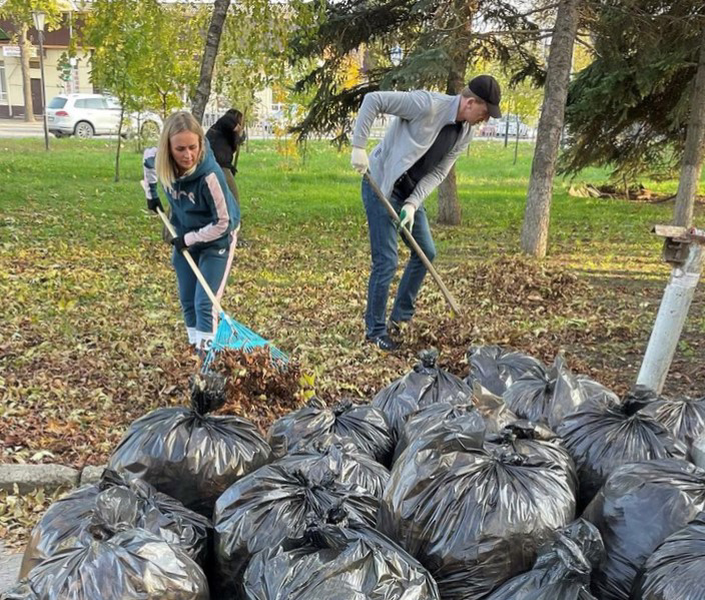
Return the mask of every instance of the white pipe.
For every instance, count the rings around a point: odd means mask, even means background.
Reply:
[[[702,268],[703,256],[703,248],[698,242],[690,242],[688,255],[683,265],[674,267],[669,283],[666,287],[644,358],[637,379],[637,384],[646,386],[660,393],[664,386],[696,288]]]

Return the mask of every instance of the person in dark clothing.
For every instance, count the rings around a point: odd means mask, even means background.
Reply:
[[[238,147],[244,140],[244,122],[243,113],[237,109],[231,108],[210,127],[206,134],[216,161],[224,173],[227,185],[239,206],[240,199],[234,177],[237,171],[233,164],[233,159]]]

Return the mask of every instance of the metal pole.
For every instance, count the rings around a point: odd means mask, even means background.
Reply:
[[[45,86],[44,64],[43,57],[43,42],[44,32],[39,30],[40,62],[41,88],[43,111],[43,123],[44,127],[45,149],[47,152],[49,149],[49,141],[48,133],[47,112]]]
[[[696,288],[702,268],[703,258],[703,246],[695,241],[689,244],[688,254],[682,266],[674,266],[671,278],[665,290],[645,355],[637,379],[637,384],[646,386],[660,393],[664,386]]]

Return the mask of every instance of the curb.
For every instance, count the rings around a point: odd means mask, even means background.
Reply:
[[[97,482],[105,466],[87,466],[80,470],[57,464],[40,464],[36,465],[24,464],[0,464],[0,491],[13,492],[16,485],[20,494],[26,494],[40,488],[52,492],[61,487],[68,487],[72,488]]]

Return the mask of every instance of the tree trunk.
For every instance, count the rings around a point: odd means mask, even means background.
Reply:
[[[464,78],[469,56],[469,44],[472,31],[472,15],[475,9],[474,3],[466,0],[454,0],[454,15],[457,22],[452,24],[457,32],[453,39],[453,46],[451,50],[451,64],[448,76],[446,92],[451,95],[459,94],[466,84]],[[447,225],[459,225],[461,221],[461,209],[458,197],[455,167],[452,166],[446,178],[440,185],[438,189],[438,222]]]
[[[19,43],[21,59],[21,67],[23,83],[24,107],[24,120],[27,122],[35,122],[31,88],[30,60],[31,46],[27,37],[28,27],[25,23],[20,27],[19,38]]]
[[[125,104],[125,99],[124,97],[120,99],[121,106],[120,119],[118,129],[117,143],[118,142],[116,155],[115,166],[115,174],[114,181],[119,183],[119,167],[121,147],[122,135],[122,129],[124,120]],[[139,136],[139,126],[138,128],[138,138]]]
[[[230,0],[215,0],[213,6],[213,11],[202,59],[201,68],[198,85],[192,107],[192,112],[198,121],[202,121],[205,110],[210,94],[212,77],[220,40],[230,3]]]
[[[674,224],[687,227],[692,225],[694,201],[697,193],[705,148],[705,27],[702,28],[698,67],[693,85],[690,101],[690,116],[688,124],[680,178],[675,204]]]
[[[531,175],[528,190],[522,233],[521,245],[523,252],[541,259],[546,255],[554,174],[563,125],[574,42],[577,30],[580,0],[560,0],[549,54],[544,98],[538,128]]]

